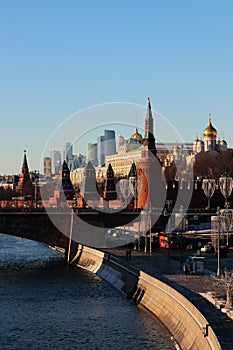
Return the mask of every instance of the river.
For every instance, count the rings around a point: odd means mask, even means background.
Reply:
[[[52,250],[46,245],[28,240],[0,234],[0,298],[1,302],[0,319],[0,350],[25,350],[29,349],[38,350],[75,350],[108,350],[142,350],[146,349],[165,350],[173,350],[175,346],[168,332],[158,320],[150,314],[132,304],[113,287],[96,275],[75,266],[67,267],[62,264],[63,256],[59,253]]]

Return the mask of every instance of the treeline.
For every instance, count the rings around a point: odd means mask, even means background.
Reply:
[[[219,153],[215,151],[201,152],[196,155],[193,170],[194,178],[196,179],[211,178],[216,180],[220,177],[224,175],[228,176],[233,177],[233,149],[229,149],[222,153]],[[165,168],[164,175],[167,181],[172,181],[176,180],[177,176],[177,171],[175,163],[172,163],[171,165]]]

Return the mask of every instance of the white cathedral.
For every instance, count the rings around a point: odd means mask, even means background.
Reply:
[[[209,117],[209,122],[207,127],[203,130],[204,141],[200,139],[196,138],[196,139],[193,144],[193,150],[194,154],[195,154],[202,152],[211,151],[216,151],[221,153],[227,150],[227,143],[224,139],[220,140],[220,137],[217,141],[217,131],[213,126],[210,118]]]

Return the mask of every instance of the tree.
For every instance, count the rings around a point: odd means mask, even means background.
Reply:
[[[171,163],[170,165],[165,167],[164,174],[166,180],[169,181],[174,181],[175,179],[175,178],[177,171],[176,165],[175,163]]]
[[[229,149],[222,153],[221,157],[221,161],[222,175],[225,174],[227,174],[229,176],[233,176],[233,150],[231,149]]]
[[[218,286],[224,289],[226,294],[226,301],[225,308],[227,309],[231,309],[232,307],[232,302],[233,284],[233,271],[225,269],[218,278],[218,276],[213,276],[214,280],[217,285]]]

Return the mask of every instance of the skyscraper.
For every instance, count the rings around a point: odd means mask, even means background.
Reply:
[[[58,175],[61,168],[61,155],[60,151],[54,150],[52,151],[51,152],[52,169],[52,174],[54,175]]]
[[[104,130],[105,148],[105,156],[107,156],[111,154],[115,154],[116,152],[116,148],[115,131],[113,130]]]
[[[64,145],[63,152],[63,160],[65,160],[69,169],[69,170],[73,170],[74,168],[74,162],[73,149],[73,145],[69,142],[68,142]]]
[[[98,162],[97,153],[97,143],[88,143],[88,161],[90,161],[91,162],[93,166],[97,166]]]
[[[68,142],[64,145],[63,152],[63,160],[65,160],[67,162],[68,159],[72,159],[73,153],[73,147],[71,143],[69,142]]]
[[[45,157],[44,160],[44,175],[50,177],[51,177],[52,173],[52,165],[51,158],[49,157]]]
[[[105,142],[105,138],[102,134],[102,136],[99,136],[97,140],[97,145],[98,143],[97,147],[98,163],[99,166],[103,166],[105,163],[105,147],[104,140]]]

